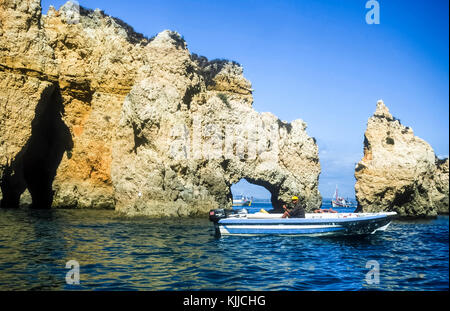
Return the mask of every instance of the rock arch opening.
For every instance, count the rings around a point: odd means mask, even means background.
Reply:
[[[255,203],[264,203],[264,209],[275,209],[279,208],[278,195],[278,188],[263,180],[248,178],[250,177],[244,177],[246,178],[241,178],[238,182],[234,183],[230,186],[230,191],[232,198],[238,200],[243,198],[241,197],[245,197],[252,200],[252,205],[255,206],[254,202]]]

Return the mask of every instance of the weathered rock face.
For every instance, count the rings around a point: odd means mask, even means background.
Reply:
[[[320,196],[317,189],[317,181],[320,170],[317,147],[313,139],[307,136],[304,122],[298,119],[291,124],[283,123],[270,113],[259,114],[251,108],[252,99],[250,84],[242,75],[242,68],[230,62],[219,62],[206,65],[198,62],[196,57],[191,57],[178,34],[166,31],[157,36],[147,47],[147,55],[153,55],[151,65],[142,69],[142,80],[137,82],[124,102],[121,120],[113,150],[112,176],[117,204],[117,209],[133,213],[180,215],[199,213],[211,208],[221,206],[231,206],[230,186],[242,178],[266,187],[272,194],[273,203],[277,206],[279,200],[288,200],[292,194],[298,193],[305,197],[310,208],[320,206]],[[207,75],[212,67],[216,67],[212,75]]]
[[[0,142],[4,142],[0,167],[9,172],[10,177],[3,178],[2,189],[12,201],[6,205],[14,204],[28,183],[22,168],[24,164],[19,152],[31,154],[25,142],[31,138],[31,120],[41,117],[36,108],[40,102],[41,110],[50,105],[57,105],[61,114],[55,111],[57,120],[52,121],[64,124],[65,140],[63,144],[67,153],[57,152],[49,163],[40,162],[37,166],[50,173],[53,184],[55,206],[91,207],[106,207],[114,204],[110,174],[111,153],[110,141],[119,118],[121,104],[134,83],[134,75],[144,62],[141,50],[147,40],[119,20],[105,15],[99,10],[94,11],[76,7],[69,2],[58,11],[51,8],[47,16],[42,16],[39,1],[2,0],[0,12],[1,20],[1,33],[0,74],[7,75],[7,79],[2,79],[2,103],[0,113],[2,125]],[[50,137],[47,145],[57,142]],[[52,192],[50,183],[45,192]],[[46,98],[55,98],[56,104]],[[35,160],[36,156],[32,154],[28,158]],[[52,97],[53,90],[58,93]]]
[[[113,207],[129,214],[166,215],[189,215],[202,213],[211,208],[231,205],[230,185],[242,178],[266,187],[272,194],[275,205],[295,194],[304,196],[310,208],[320,206],[321,200],[317,185],[320,172],[317,145],[306,133],[306,124],[301,120],[285,123],[269,113],[258,113],[252,109],[251,83],[243,77],[242,66],[230,61],[210,61],[189,52],[184,41],[176,32],[164,31],[151,40],[135,33],[128,25],[97,10],[87,10],[68,3],[57,11],[51,8],[47,16],[42,16],[39,1],[0,0],[0,9],[0,178],[4,206],[15,206],[25,189],[29,190],[35,206],[47,206],[52,201],[54,206],[79,207]]]
[[[365,212],[395,211],[401,215],[414,216],[432,216],[443,212],[448,213],[448,199],[449,195],[448,180],[448,159],[442,161],[437,159],[433,150],[429,144],[414,135],[412,129],[404,126],[390,114],[388,108],[379,100],[375,114],[368,121],[364,142],[364,157],[357,165],[355,171],[356,182],[355,189],[358,203]]]
[[[432,196],[436,206],[438,214],[449,214],[449,159],[447,158],[442,160],[438,159],[436,161],[436,170],[434,178],[435,186],[433,190]]]
[[[51,191],[51,181],[55,173],[54,162],[60,157],[67,142],[65,138],[64,126],[60,119],[61,105],[59,89],[55,83],[55,79],[52,68],[54,63],[53,50],[45,43],[45,33],[41,26],[41,12],[39,1],[10,1],[2,0],[0,4],[0,186],[2,193],[2,206],[17,205],[21,193],[27,188],[35,195],[35,206],[48,204],[49,197],[40,193]]]
[[[147,60],[142,48],[149,41],[137,34],[121,21],[105,15],[99,10],[92,11],[81,8],[79,13],[68,3],[58,11],[50,9],[48,15],[43,20],[50,46],[54,46],[55,54],[59,64],[59,82],[63,91],[65,114],[64,120],[71,132],[74,145],[72,150],[64,155],[53,184],[55,192],[53,204],[59,206],[105,208],[114,206],[114,195],[110,174],[112,157],[111,143],[120,115],[121,106],[126,95],[132,87],[137,71]],[[74,17],[79,19],[79,23],[67,23],[68,18]]]

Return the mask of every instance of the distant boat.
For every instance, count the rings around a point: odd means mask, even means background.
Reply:
[[[333,197],[335,198],[332,201],[332,207],[351,207],[351,203],[346,201],[343,197],[339,197],[338,192],[338,188],[336,184],[336,189]]]
[[[247,196],[243,196],[239,199],[237,199],[233,198],[233,206],[251,206],[252,201],[253,200],[246,197]]]

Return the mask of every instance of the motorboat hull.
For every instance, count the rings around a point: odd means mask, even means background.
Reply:
[[[359,215],[356,213],[347,213],[345,214],[324,215],[310,214],[306,214],[306,218],[281,218],[281,215],[269,215],[265,216],[259,215],[241,215],[220,219],[214,223],[217,235],[252,235],[269,234],[292,235],[360,235],[371,234],[380,231],[386,230],[392,219],[396,213],[363,213]]]

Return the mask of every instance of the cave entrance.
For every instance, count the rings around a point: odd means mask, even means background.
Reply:
[[[231,185],[230,189],[233,200],[233,208],[239,208],[241,204],[247,201],[251,201],[250,208],[263,208],[268,211],[272,209],[272,198],[273,194],[265,187],[262,185],[258,185],[258,183],[252,182],[245,178],[241,178],[238,182]]]
[[[18,153],[13,161],[6,168],[0,182],[0,186],[3,196],[0,202],[0,207],[5,207],[14,208],[19,207],[21,194],[27,189],[31,195],[32,205],[30,207],[40,209],[47,209],[51,207],[53,196],[52,184],[58,167],[64,152],[72,149],[73,143],[70,132],[68,128],[62,119],[64,113],[63,100],[60,92],[59,85],[52,85],[43,92],[35,110],[35,117],[31,124],[31,135],[22,150]]]

